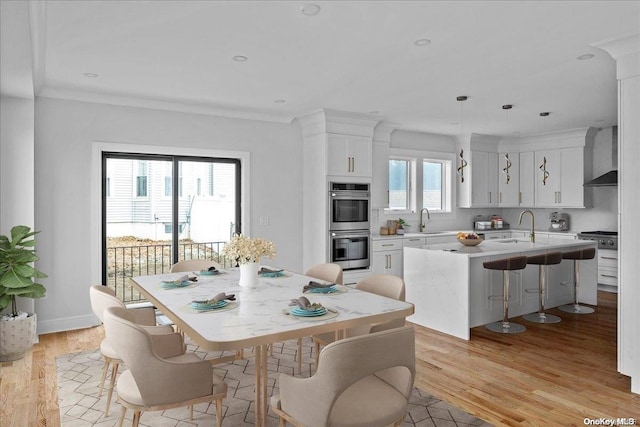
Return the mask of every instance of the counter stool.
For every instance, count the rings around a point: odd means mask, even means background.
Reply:
[[[557,316],[545,313],[544,303],[546,296],[546,276],[547,266],[550,265],[559,264],[562,260],[562,252],[554,252],[528,257],[527,258],[527,264],[539,265],[539,285],[538,289],[539,299],[539,312],[527,314],[523,316],[524,319],[532,322],[541,323],[557,323],[561,321],[561,318]]]
[[[502,270],[503,274],[503,320],[485,325],[486,329],[494,332],[507,334],[520,333],[525,331],[526,327],[520,324],[509,322],[508,308],[509,306],[509,271],[514,270],[521,270],[525,268],[527,264],[527,256],[525,256],[501,259],[493,261],[488,261],[483,263],[484,268],[494,270]]]
[[[589,307],[579,305],[578,300],[579,274],[579,264],[580,260],[587,260],[595,258],[595,248],[587,248],[585,249],[577,250],[563,253],[562,258],[574,260],[574,303],[565,305],[559,307],[561,311],[577,314],[589,314],[594,312],[594,309]]]

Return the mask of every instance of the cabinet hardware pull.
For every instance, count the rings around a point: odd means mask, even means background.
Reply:
[[[602,259],[605,259],[616,260],[619,259],[615,257],[611,257],[601,256]]]
[[[522,192],[519,192],[519,204],[522,204]]]
[[[492,194],[493,193],[489,192],[489,203],[493,202],[492,201]]]
[[[616,278],[617,280],[617,276],[604,274],[601,274],[601,276],[605,277]]]
[[[561,192],[562,191],[558,191],[558,203],[562,203]]]
[[[383,244],[380,246],[394,246],[394,244]]]
[[[353,157],[351,158],[352,164],[352,172],[355,172],[355,158]]]
[[[502,203],[502,192],[499,192],[499,203]]]

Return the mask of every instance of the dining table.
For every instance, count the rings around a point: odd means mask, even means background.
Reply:
[[[322,284],[328,283],[296,272],[263,266],[273,272],[267,277],[260,277],[256,286],[251,289],[239,286],[239,268],[218,269],[214,275],[210,272],[170,273],[155,275],[138,276],[131,278],[132,285],[199,346],[206,351],[238,351],[252,347],[255,361],[255,426],[266,426],[268,406],[267,389],[268,373],[267,369],[268,347],[272,343],[330,332],[346,331],[350,328],[368,324],[381,323],[413,314],[414,308],[413,304],[358,290],[350,286],[337,285],[329,290],[302,289],[312,281]],[[289,304],[303,296],[325,308],[322,315],[302,316]],[[195,301],[208,301],[222,292],[234,296],[235,300],[226,300],[219,308],[200,310]],[[185,275],[192,279],[183,281]]]

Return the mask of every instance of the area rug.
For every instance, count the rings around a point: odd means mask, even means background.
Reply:
[[[104,363],[100,351],[96,350],[63,355],[56,358],[58,389],[58,401],[62,426],[76,427],[93,426],[115,426],[122,410],[114,393],[108,417],[104,416],[107,395],[106,390],[98,398],[98,388]],[[254,396],[254,365],[252,352],[248,348],[245,352],[245,359],[214,366],[216,374],[225,380],[228,386],[228,395],[223,404],[224,413],[223,426],[254,426],[253,400]],[[414,387],[403,426],[481,426],[485,427],[491,425]],[[215,404],[204,404],[194,406],[194,419],[190,421],[187,407],[169,410],[143,413],[140,422],[141,426],[157,427],[174,426],[215,426]],[[273,355],[268,358],[269,381],[268,394],[278,393],[277,378],[279,373],[293,374],[297,363],[294,359],[298,343],[294,340],[274,344]],[[296,376],[311,376],[314,368],[311,340],[305,338],[303,349],[303,369],[301,373],[296,372]],[[188,351],[193,351],[204,359],[214,358],[233,353],[204,352],[187,339]],[[268,426],[277,426],[278,418],[269,410]],[[128,411],[124,425],[130,425],[132,413]]]

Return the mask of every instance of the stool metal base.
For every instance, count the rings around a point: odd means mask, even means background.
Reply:
[[[551,314],[543,313],[539,313],[535,312],[537,313],[532,313],[521,316],[526,320],[531,322],[540,323],[557,323],[561,322],[561,318],[557,316]]]
[[[521,333],[525,331],[526,327],[520,324],[515,323],[511,322],[506,322],[498,321],[485,325],[485,328],[489,330],[489,331],[506,334],[512,334]]]
[[[558,307],[558,309],[564,312],[566,312],[576,314],[589,314],[594,313],[594,309],[590,307],[584,306],[577,304],[567,304],[569,305],[565,305]]]

